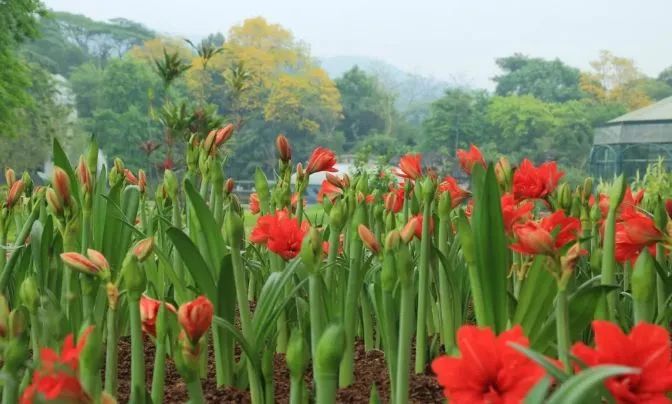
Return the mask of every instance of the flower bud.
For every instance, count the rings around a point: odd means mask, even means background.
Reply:
[[[330,325],[323,333],[319,340],[316,351],[316,357],[314,363],[314,372],[321,375],[328,374],[338,375],[339,367],[342,356],[345,349],[345,334],[342,325]]]
[[[70,179],[66,172],[61,168],[55,165],[53,176],[53,186],[55,191],[59,198],[65,205],[69,204],[71,194],[71,190]]]
[[[400,234],[398,230],[393,230],[387,234],[385,241],[385,250],[388,251],[392,251],[397,249],[400,243],[401,238]]]
[[[624,197],[626,189],[626,184],[624,175],[620,175],[615,181],[612,186],[610,191],[609,198],[609,210],[616,211],[620,205]]]
[[[286,164],[291,160],[292,156],[291,147],[288,140],[284,135],[281,134],[276,137],[276,147],[278,154],[279,158],[282,162]]]
[[[137,242],[132,251],[134,255],[138,258],[139,262],[143,262],[152,254],[154,246],[154,237],[148,237]]]
[[[24,171],[21,180],[23,181],[24,185],[24,191],[27,196],[31,196],[30,195],[33,191],[34,184],[32,179],[30,175],[27,171]]]
[[[437,209],[439,217],[442,221],[450,220],[449,216],[452,209],[452,200],[450,192],[443,192],[439,197],[438,205],[438,209]]]
[[[380,243],[378,241],[375,236],[368,227],[362,224],[358,225],[358,233],[361,239],[365,246],[375,254],[379,253],[381,249]]]
[[[408,222],[402,229],[400,233],[400,237],[402,241],[407,245],[413,238],[419,225],[417,217],[412,217]]]
[[[260,202],[260,206],[264,209],[269,206],[271,196],[269,190],[268,181],[264,173],[261,168],[257,167],[254,178],[255,182],[255,188],[258,198]],[[261,213],[267,213],[266,211]]]
[[[19,295],[22,303],[28,309],[30,313],[35,313],[39,305],[40,296],[35,278],[32,276],[27,276],[21,284],[19,291]]]
[[[105,271],[110,271],[110,266],[103,254],[96,250],[92,249],[87,249],[87,256],[92,263],[97,266],[100,270]]]
[[[300,254],[302,261],[308,270],[312,272],[317,269],[322,261],[322,256],[323,252],[322,247],[322,239],[318,230],[312,227],[303,238]]]
[[[53,188],[48,188],[45,193],[45,197],[48,205],[50,209],[55,215],[60,216],[63,212],[63,203]]]
[[[309,363],[310,356],[309,353],[309,348],[306,342],[303,334],[299,328],[293,329],[287,346],[286,355],[286,363],[292,378],[302,378]]]
[[[298,163],[296,167],[296,173],[297,181],[300,182],[304,180],[305,176],[305,172],[301,163]]]
[[[95,275],[101,270],[93,262],[84,256],[78,253],[74,252],[67,252],[60,255],[63,262],[70,268],[86,274]]]
[[[127,183],[131,185],[138,185],[138,180],[137,178],[130,169],[124,169],[124,176]]]
[[[28,315],[25,308],[19,307],[12,311],[9,315],[9,319],[8,323],[9,329],[8,329],[10,337],[18,337],[25,333],[27,329]]]
[[[591,177],[587,177],[584,181],[584,183],[582,189],[582,200],[587,202],[591,195],[592,195],[593,185],[593,180]]]
[[[336,175],[329,172],[326,172],[326,180],[331,184],[339,188],[343,188],[343,184],[340,178]]]
[[[215,146],[216,130],[211,130],[206,137],[202,145],[203,146],[203,150],[209,155],[213,154],[213,149]]]
[[[8,209],[11,209],[16,203],[19,200],[24,189],[24,184],[23,180],[19,180],[14,182],[10,188],[7,198],[6,204]]]
[[[178,182],[177,178],[172,170],[168,169],[164,171],[164,181],[163,181],[165,189],[167,192],[169,197],[173,200],[176,198],[177,194],[178,186]]]
[[[140,190],[140,191],[143,195],[146,191],[147,183],[147,179],[146,174],[144,170],[140,169],[138,172],[138,186]]]
[[[83,193],[91,194],[93,190],[93,185],[90,172],[85,160],[84,156],[80,156],[79,163],[77,167],[77,174],[78,180],[82,187]]]
[[[507,191],[510,189],[512,182],[512,168],[510,163],[508,159],[503,156],[497,162],[494,169],[496,178],[498,182],[503,189]]]
[[[178,314],[178,320],[190,341],[194,346],[198,343],[200,339],[207,331],[211,324],[213,318],[214,310],[213,304],[204,296],[202,295],[194,300],[183,304],[179,307]]]
[[[233,179],[232,178],[228,178],[226,181],[224,186],[225,192],[227,195],[232,193],[234,189],[235,185],[235,183]]]
[[[233,134],[234,130],[234,125],[230,123],[225,126],[221,128],[216,131],[215,142],[215,147],[219,147],[229,139],[230,139]]]
[[[14,183],[16,180],[16,176],[15,171],[11,168],[6,168],[5,171],[5,180],[8,187],[11,188]]]
[[[143,269],[138,264],[138,258],[133,254],[128,254],[124,260],[122,268],[122,276],[124,281],[124,285],[126,289],[132,297],[140,298],[140,294],[145,290],[146,284],[146,275]]]

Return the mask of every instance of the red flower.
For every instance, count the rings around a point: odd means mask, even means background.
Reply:
[[[307,175],[313,174],[313,173],[325,171],[331,172],[335,172],[338,170],[333,166],[336,164],[336,160],[334,152],[326,148],[322,147],[317,147],[312,153],[307,164],[305,171]]]
[[[450,176],[446,176],[443,180],[438,186],[438,190],[439,194],[444,192],[448,192],[451,196],[451,200],[452,208],[459,206],[464,200],[470,196],[470,193],[459,186],[457,182],[454,178]]]
[[[178,310],[178,320],[190,341],[194,344],[197,344],[201,337],[206,333],[212,322],[214,310],[213,304],[205,296],[201,295],[193,301],[187,302],[181,305]]]
[[[251,234],[250,241],[254,243],[266,245],[269,250],[279,255],[286,260],[294,258],[300,250],[303,239],[309,228],[308,223],[304,221],[300,227],[296,218],[290,218],[287,210],[278,211],[273,215],[264,215],[259,218],[256,225]]]
[[[251,193],[249,197],[249,207],[250,211],[252,214],[256,214],[260,212],[260,202],[258,196],[259,195],[255,192],[256,193]]]
[[[396,189],[392,189],[389,193],[385,194],[384,198],[385,208],[388,212],[396,213],[400,212],[403,207],[404,202],[405,192],[403,188],[397,188]]]
[[[534,204],[531,201],[517,202],[511,193],[501,196],[501,203],[504,228],[507,234],[511,235],[513,232],[513,228],[515,224],[526,222],[532,219],[532,215],[531,213],[534,208]]]
[[[513,226],[513,232],[518,242],[510,245],[510,249],[524,254],[535,255],[553,255],[559,250],[568,244],[576,240],[576,235],[581,227],[580,221],[572,217],[566,217],[564,211],[560,210],[538,221],[529,221],[523,224],[517,224]]]
[[[416,224],[414,228],[414,234],[418,239],[422,239],[423,220],[423,216],[422,214],[418,214],[410,219],[409,222],[415,220]],[[430,236],[433,232],[434,228],[434,222],[433,218],[430,217],[429,232]]]
[[[622,201],[617,211],[617,221],[622,220],[622,216],[627,216],[638,211],[638,207],[643,199],[644,193],[643,189],[634,194],[633,195],[631,188],[627,187]],[[610,204],[608,195],[600,194],[599,199],[598,206],[604,219],[608,213]]]
[[[486,168],[486,164],[483,156],[481,152],[475,145],[471,144],[469,150],[459,149],[457,150],[456,155],[459,163],[462,169],[465,173],[470,174],[475,164],[479,164]]]
[[[19,180],[14,182],[11,186],[7,196],[6,203],[7,209],[11,209],[16,202],[17,202],[25,187],[23,180]]]
[[[331,182],[327,180],[324,180],[318,193],[317,198],[318,203],[322,203],[325,194],[329,200],[333,203],[335,199],[339,196],[343,194],[343,190],[339,187],[335,185]]]
[[[540,199],[544,198],[554,191],[557,186],[560,179],[564,176],[563,172],[557,170],[557,164],[554,162],[547,162],[542,164],[537,168],[528,159],[524,159],[519,168],[514,172],[513,179],[513,189],[514,195],[517,200],[528,199]]]
[[[664,239],[663,233],[657,228],[653,219],[642,213],[635,211],[630,211],[622,216],[620,222],[616,223],[615,232],[615,255],[618,262],[635,261],[639,254],[645,247],[649,247]]]
[[[162,163],[160,163],[158,167],[163,170],[173,169],[174,165],[174,163],[172,159],[167,157],[167,158],[164,159]]]
[[[432,369],[437,376],[438,383],[444,388],[444,393],[451,404],[502,403],[520,403],[535,384],[545,376],[545,371],[535,363],[511,347],[509,343],[515,343],[526,347],[530,346],[528,340],[523,334],[521,326],[517,326],[497,336],[488,328],[480,328],[466,324],[457,331],[457,343],[461,356],[457,357],[440,356],[432,362]]]
[[[77,403],[92,403],[91,398],[87,395],[78,379],[75,375],[64,372],[44,375],[36,371],[33,376],[32,384],[25,389],[20,400],[20,404],[32,404],[36,402],[44,402],[41,400],[46,400],[50,402]],[[40,401],[35,400],[40,397]]]
[[[156,323],[161,302],[161,301],[151,298],[143,294],[139,303],[142,326],[143,331],[151,336],[156,337]],[[166,309],[172,313],[176,313],[176,308],[172,305],[166,302]]]
[[[624,375],[607,379],[604,384],[612,394],[618,403],[669,403],[668,395],[672,390],[672,363],[670,345],[670,335],[665,328],[652,324],[640,323],[634,327],[627,336],[617,325],[606,321],[593,321],[592,325],[595,336],[595,348],[591,348],[582,343],[575,344],[572,348],[572,354],[588,366],[607,365],[622,365],[639,369],[641,373]]]
[[[407,154],[400,158],[399,166],[395,173],[397,176],[408,179],[412,180],[416,180],[422,176],[422,165],[421,167],[422,156],[419,154]]]

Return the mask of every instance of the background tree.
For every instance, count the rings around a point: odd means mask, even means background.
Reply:
[[[17,133],[18,114],[20,109],[29,106],[32,100],[27,90],[31,84],[30,71],[25,62],[18,53],[19,44],[28,39],[36,37],[38,33],[38,18],[45,13],[42,3],[37,0],[14,0],[0,2],[0,100],[0,136]]]
[[[546,102],[563,102],[582,98],[583,95],[579,86],[580,82],[580,73],[578,69],[568,66],[558,59],[552,60],[546,60],[539,58],[532,58],[518,53],[511,56],[497,59],[496,63],[503,72],[492,80],[497,84],[495,91],[497,95],[505,96],[510,95],[530,95]]]

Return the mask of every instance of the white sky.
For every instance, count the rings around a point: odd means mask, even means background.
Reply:
[[[199,37],[218,31],[226,33],[229,27],[251,17],[260,15],[291,30],[294,36],[310,44],[314,56],[368,56],[388,62],[406,70],[461,84],[492,88],[491,77],[497,74],[495,58],[518,52],[546,58],[558,57],[569,64],[586,70],[589,61],[595,59],[601,49],[607,49],[618,55],[633,58],[646,74],[655,75],[672,63],[672,0],[415,0],[406,2],[395,0],[236,0],[43,0],[49,8],[83,14],[95,19],[121,17],[140,22],[159,32]]]

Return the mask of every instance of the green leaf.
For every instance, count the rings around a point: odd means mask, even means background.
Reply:
[[[93,238],[93,248],[99,251],[103,251],[103,243],[107,213],[106,212],[107,204],[104,197],[107,189],[107,174],[106,167],[103,166],[95,184],[94,194],[92,197],[92,216]]]
[[[70,184],[72,196],[79,202],[79,185],[78,180],[66,154],[60,144],[56,137],[54,137],[53,142],[53,161],[54,165],[60,167],[67,173],[70,180]]]
[[[225,244],[221,232],[213,215],[208,206],[189,180],[185,180],[184,188],[192,208],[198,220],[206,245],[202,247],[206,250],[202,252],[210,265],[211,273],[214,277],[216,274],[215,269],[219,267],[219,263],[221,263],[224,255],[223,248]],[[186,261],[186,258],[182,257]]]
[[[189,271],[198,289],[202,291],[212,302],[218,302],[216,284],[208,268],[208,266],[198,249],[191,239],[182,231],[174,227],[167,229],[167,234],[182,258],[185,265]]]
[[[475,165],[474,190],[474,210],[471,225],[473,231],[476,275],[479,279],[482,297],[482,305],[487,314],[487,320],[478,325],[491,326],[498,333],[506,329],[508,321],[507,274],[509,266],[510,256],[505,235],[501,210],[499,187],[494,171],[494,166],[489,166],[482,182],[480,181],[482,169],[481,165]],[[475,299],[478,294],[474,293]]]
[[[255,352],[250,344],[245,338],[239,330],[230,322],[218,316],[213,316],[213,324],[214,324],[222,328],[231,334],[237,341],[248,358],[257,358],[256,352]],[[257,362],[257,366],[259,365]]]
[[[233,270],[231,256],[232,255],[226,254],[223,259],[220,268],[217,283],[217,300],[216,302],[218,315],[231,322],[234,320],[236,300],[236,296],[235,285],[233,277]]]
[[[638,369],[623,366],[607,365],[594,367],[584,370],[573,376],[565,382],[553,393],[549,399],[548,404],[581,403],[591,403],[596,402],[594,397],[595,389],[599,387],[605,379],[612,377],[622,375],[639,373]]]
[[[526,335],[533,341],[536,335],[540,332],[543,324],[553,313],[553,304],[557,289],[557,284],[554,278],[551,274],[544,266],[547,261],[546,256],[537,256],[528,271],[525,279],[523,280],[515,312],[513,318],[512,323],[521,325]]]
[[[546,370],[548,374],[557,380],[562,381],[567,380],[569,376],[566,374],[545,356],[533,350],[516,343],[510,342],[509,345],[514,349],[518,351],[523,354]]]
[[[528,393],[525,398],[524,404],[543,404],[550,387],[552,383],[552,379],[550,377],[546,376],[539,381]]]

